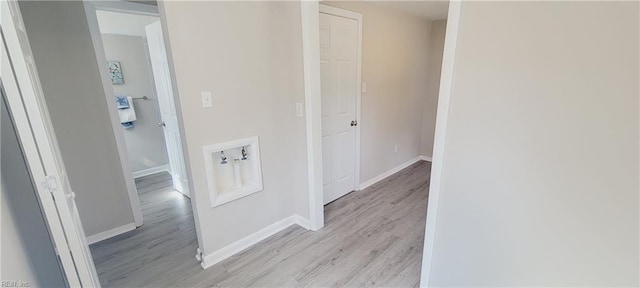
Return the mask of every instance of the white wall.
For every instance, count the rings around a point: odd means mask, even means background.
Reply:
[[[143,37],[111,34],[102,34],[102,39],[107,60],[119,61],[122,67],[124,79],[124,85],[112,85],[115,95],[125,95],[135,97],[147,96],[150,100],[133,100],[137,118],[132,129],[123,129],[127,150],[127,158],[131,168],[134,172],[169,164],[161,126],[157,125],[161,121],[157,98],[155,96],[152,77],[147,59],[147,49]]]
[[[92,235],[134,222],[114,135],[106,105],[115,105],[106,101],[99,73],[107,73],[99,70],[93,48],[82,2],[66,1],[20,1],[20,6],[41,82],[44,94],[72,188],[77,195],[76,200],[86,235]]]
[[[639,260],[639,178],[638,152],[639,144],[639,2],[463,2],[454,71],[454,82],[449,111],[443,171],[431,274],[431,286],[638,286]]]
[[[168,1],[158,3],[166,21],[165,26],[170,47],[170,57],[175,66],[179,104],[183,120],[184,134],[192,175],[192,198],[200,231],[203,253],[208,254],[295,213],[308,217],[306,160],[305,119],[295,117],[295,102],[303,102],[302,46],[299,2],[191,2]],[[260,136],[264,190],[215,208],[210,207],[201,146],[250,136]],[[213,108],[203,109],[200,94],[202,90],[213,91]]]
[[[166,23],[175,68],[187,150],[189,154],[198,215],[206,255],[293,213],[308,216],[304,118],[295,118],[294,102],[303,102],[300,10],[298,3],[273,2],[255,3],[194,3],[164,2],[159,6],[166,17]],[[420,155],[422,136],[422,106],[428,94],[428,83],[431,22],[421,18],[387,10],[376,5],[357,3],[332,3],[330,5],[362,13],[364,18],[363,69],[363,82],[368,82],[368,92],[363,95],[362,114],[362,180],[367,180]],[[260,136],[265,190],[261,192],[216,208],[209,207],[201,146],[254,135]],[[200,95],[201,90],[211,90],[214,96],[214,108],[202,109]],[[392,152],[396,144],[399,148],[398,153]]]
[[[433,157],[433,149],[435,129],[437,106],[441,72],[444,46],[444,42],[446,31],[446,20],[432,21],[431,39],[430,44],[429,57],[427,94],[423,104],[422,120],[421,147],[421,155]]]
[[[183,117],[185,138],[192,173],[196,208],[205,254],[215,251],[279,220],[295,213],[308,217],[304,118],[295,118],[294,104],[303,100],[300,13],[298,3],[273,2],[253,3],[196,3],[162,2],[160,8],[165,17],[172,58],[176,73],[178,96]],[[429,94],[430,21],[398,12],[391,12],[377,5],[358,3],[332,3],[330,5],[362,13],[364,18],[363,69],[363,81],[368,83],[368,92],[363,95],[362,114],[362,180],[367,180],[420,155],[422,143],[423,106]],[[254,135],[260,136],[265,190],[261,192],[216,208],[209,207],[209,202],[201,146]],[[211,90],[214,96],[214,108],[202,109],[200,95],[202,90]],[[396,144],[399,148],[398,153],[392,152]]]
[[[431,45],[431,21],[415,16],[395,11],[373,3],[332,1],[321,3],[363,14],[362,82],[367,84],[367,92],[362,94],[361,137],[361,183],[377,176],[409,160],[421,155],[421,148],[424,105],[430,91],[429,72],[429,60]],[[426,124],[436,125],[435,121]],[[397,144],[398,152],[393,151]]]
[[[2,232],[1,237],[1,267],[0,272],[3,280],[11,280],[24,281],[36,287],[40,285],[35,271],[30,265],[28,257],[28,251],[19,236],[17,220],[11,213],[8,201],[5,198],[5,185],[6,181],[3,180],[2,186],[1,203],[1,213],[2,221],[1,226]]]

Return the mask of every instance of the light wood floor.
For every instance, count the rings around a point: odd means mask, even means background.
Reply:
[[[189,200],[174,192],[153,190],[162,187],[161,175],[156,180],[142,179],[137,185],[146,184],[140,195],[146,225],[126,234],[94,244],[91,248],[103,287],[200,287],[204,286],[233,287],[255,287],[342,286],[415,287],[419,284],[430,170],[430,163],[422,161],[364,190],[351,193],[325,206],[325,227],[319,231],[314,232],[295,226],[288,228],[256,245],[203,271],[194,258],[197,245]]]
[[[171,176],[165,172],[136,179],[136,184],[143,214],[144,225],[134,230],[100,242],[90,245],[91,251],[100,280],[103,287],[137,287],[166,276],[163,270],[176,269],[180,267],[188,267],[197,268],[198,264],[194,257],[197,245],[193,215],[190,200],[172,188]]]

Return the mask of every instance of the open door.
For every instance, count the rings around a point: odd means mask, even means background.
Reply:
[[[14,124],[43,212],[69,286],[74,287],[101,287],[97,275],[75,203],[75,194],[71,189],[45,102],[20,12],[17,0],[0,1],[1,20],[0,30],[3,40],[1,51],[1,70],[0,75],[5,92],[6,102]]]
[[[179,127],[172,84],[160,20],[145,27],[148,45],[149,53],[159,106],[162,121],[160,125],[163,129],[170,167],[169,171],[172,176],[174,188],[185,195],[189,197],[187,174],[184,160]]]

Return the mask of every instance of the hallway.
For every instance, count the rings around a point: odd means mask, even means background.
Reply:
[[[146,225],[126,234],[92,245],[92,251],[103,286],[108,287],[142,286],[153,287],[179,287],[212,286],[234,287],[297,286],[378,286],[415,287],[419,285],[430,170],[430,162],[421,161],[361,191],[353,192],[325,206],[325,227],[317,232],[308,231],[298,226],[293,226],[228,259],[203,271],[194,257],[197,244],[189,200],[176,192],[162,188],[166,182],[162,176],[142,179],[138,183]]]

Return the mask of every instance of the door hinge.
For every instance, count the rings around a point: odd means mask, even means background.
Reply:
[[[57,178],[55,175],[47,175],[45,181],[41,182],[43,183],[43,187],[47,189],[52,193],[57,190],[58,187]]]

